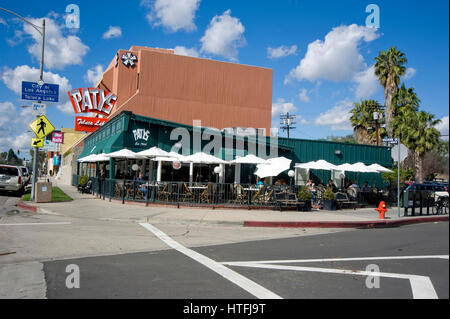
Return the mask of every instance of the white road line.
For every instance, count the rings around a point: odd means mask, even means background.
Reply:
[[[413,275],[403,274],[377,272],[336,269],[327,268],[305,267],[279,265],[255,263],[249,262],[235,262],[231,263],[222,263],[229,265],[256,268],[269,269],[286,270],[297,271],[314,272],[329,273],[353,275],[366,276],[376,276],[393,278],[404,279],[408,279],[410,283],[414,300],[415,299],[438,299],[437,294],[429,277]]]
[[[72,224],[69,222],[55,222],[53,223],[9,223],[11,224],[6,223],[0,224],[0,226],[26,226],[43,225],[65,225]]]
[[[449,259],[449,255],[432,255],[428,256],[401,256],[379,257],[369,257],[347,258],[339,258],[317,259],[308,259],[286,260],[275,260],[253,261],[244,261],[247,263],[257,264],[290,263],[298,263],[321,262],[346,261],[353,261],[376,260],[391,260],[414,259]],[[233,265],[235,262],[222,262],[222,264]],[[241,261],[236,263],[242,263]]]
[[[256,297],[262,299],[283,299],[281,297],[258,284],[217,262],[209,258],[183,246],[155,227],[147,223],[138,223],[151,232],[170,247],[202,264],[226,279],[232,282]]]

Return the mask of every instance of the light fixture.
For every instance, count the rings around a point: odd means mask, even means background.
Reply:
[[[222,168],[220,166],[216,166],[214,169],[214,173],[219,174],[222,172]]]
[[[341,155],[341,153],[342,155],[341,150],[335,150],[334,153],[336,155]]]
[[[288,172],[288,176],[292,178],[293,176],[294,178],[295,172],[293,170],[289,170]]]

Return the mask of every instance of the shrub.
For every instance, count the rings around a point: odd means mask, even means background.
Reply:
[[[328,200],[335,200],[336,198],[336,197],[331,188],[327,188],[323,195],[323,199]]]
[[[83,175],[85,176],[80,176],[78,180],[78,184],[82,186],[86,186],[88,182],[89,179],[87,175]]]
[[[302,186],[298,193],[298,199],[301,200],[307,201],[312,199],[312,195],[311,192],[309,192],[306,186]]]

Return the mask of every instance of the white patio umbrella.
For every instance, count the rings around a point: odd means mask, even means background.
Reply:
[[[229,163],[219,158],[209,154],[203,152],[199,152],[188,156],[183,160],[187,162],[188,162],[208,164],[224,164]]]
[[[145,157],[137,154],[137,153],[134,152],[125,148],[121,150],[107,154],[104,155],[107,157],[109,157],[123,159],[145,159]]]
[[[284,157],[279,157],[277,158],[272,158],[268,159],[266,164],[259,164],[258,163],[256,172],[254,174],[261,178],[277,176],[283,172],[289,169],[290,167],[291,160]]]
[[[91,155],[86,156],[80,159],[78,159],[78,161],[84,163],[89,162],[93,162],[97,161],[94,159],[99,155],[95,154],[91,154]]]
[[[230,162],[232,164],[266,164],[267,162],[268,161],[264,159],[256,156],[252,154],[248,154],[248,155],[242,157],[238,157]]]
[[[268,161],[264,159],[256,156],[252,154],[248,154],[248,155],[242,157],[238,157],[230,162],[230,164],[235,164],[238,166],[241,164],[251,164],[249,165],[266,164],[267,162]],[[235,173],[235,181],[240,179],[240,169],[236,168]],[[249,170],[249,183],[251,183],[251,170]],[[254,171],[254,166],[253,169]]]
[[[111,158],[107,157],[105,153],[101,153],[103,154],[96,154],[88,161],[93,162],[103,162],[111,160],[109,159]]]
[[[149,158],[162,157],[168,157],[170,156],[169,153],[157,147],[152,147],[152,148],[136,153],[137,155],[142,156]]]
[[[324,160],[319,160],[317,161],[313,161],[306,163],[298,164],[293,167],[298,168],[309,169],[324,170],[339,170],[339,168],[335,165],[328,162]]]
[[[338,170],[348,172],[361,172],[360,168],[358,168],[349,163],[345,163],[345,164],[338,165],[337,168]]]
[[[375,169],[365,165],[364,163],[360,162],[353,164],[354,167],[360,171],[358,172],[367,173],[379,173],[378,170]]]
[[[369,169],[370,168],[374,169],[381,173],[383,172],[387,172],[392,173],[393,171],[382,166],[378,164],[371,164],[373,165],[369,165]]]

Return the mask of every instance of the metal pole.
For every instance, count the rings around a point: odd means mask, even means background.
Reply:
[[[38,170],[37,167],[37,163],[38,149],[36,146],[34,149],[33,167],[32,186],[30,201],[34,202],[35,198],[35,183],[37,182],[36,178]],[[45,19],[43,19],[42,24],[42,46],[41,51],[40,72],[40,82],[43,83],[43,76],[44,56],[45,36]]]
[[[398,175],[397,177],[398,181],[398,192],[397,197],[398,213],[398,217],[400,217],[400,171],[401,167],[400,158],[400,138],[396,139],[398,140]]]

